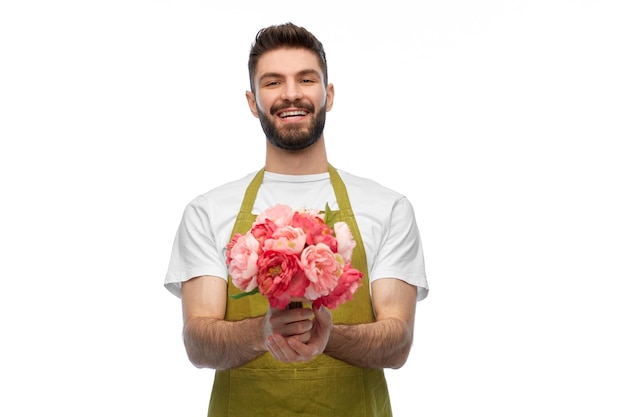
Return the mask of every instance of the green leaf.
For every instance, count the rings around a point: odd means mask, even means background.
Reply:
[[[338,211],[332,211],[329,206],[327,202],[325,207],[324,214],[324,222],[330,227],[332,227],[336,221],[336,217],[338,213]]]
[[[229,296],[233,299],[238,299],[242,298],[246,296],[257,294],[259,292],[258,287],[248,292],[244,292],[236,294]]]

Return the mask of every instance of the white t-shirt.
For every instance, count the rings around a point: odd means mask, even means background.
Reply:
[[[418,287],[418,302],[428,295],[428,289],[421,241],[412,205],[406,197],[373,181],[338,170],[346,188],[365,248],[370,282],[383,278],[397,278]],[[245,191],[257,172],[253,172],[241,179],[227,183],[195,198],[186,207],[174,241],[169,267],[165,280],[165,287],[180,298],[181,283],[194,277],[205,275],[211,275],[227,280],[226,249]],[[266,172],[252,210],[255,215],[276,204],[285,204],[297,209],[324,209],[327,203],[332,211],[338,209],[337,200],[328,173],[308,175],[287,175]]]

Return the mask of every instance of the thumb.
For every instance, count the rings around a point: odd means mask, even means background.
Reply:
[[[314,307],[313,311],[317,320],[323,325],[328,325],[332,324],[332,316],[329,309],[324,306],[320,306],[318,307]]]

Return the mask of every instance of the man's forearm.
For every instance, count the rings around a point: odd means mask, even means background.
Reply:
[[[386,319],[372,323],[355,325],[334,325],[326,348],[325,353],[335,358],[357,366],[372,368],[399,368],[406,362],[412,343],[413,332],[404,321],[397,319]]]
[[[264,352],[262,341],[263,317],[252,318],[239,321],[228,321],[203,317],[198,317],[187,321],[184,326],[183,333],[184,342],[189,360],[198,368],[211,368],[219,370],[235,368],[253,360]]]

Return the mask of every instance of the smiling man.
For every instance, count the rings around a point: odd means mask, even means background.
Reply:
[[[246,93],[249,105],[253,114],[258,117],[269,144],[285,150],[300,151],[316,143],[323,134],[327,111],[331,110],[334,91],[332,84],[328,85],[322,70],[319,66],[317,56],[308,49],[290,49],[284,48],[268,52],[257,63],[256,76],[253,80],[252,90]],[[313,64],[313,68],[306,67]]]
[[[261,29],[248,56],[251,91],[245,93],[252,115],[259,118],[266,140],[265,166],[240,179],[227,183],[195,198],[187,206],[174,241],[165,287],[181,298],[184,322],[183,337],[189,359],[195,366],[216,369],[208,416],[391,416],[391,405],[383,368],[400,368],[407,359],[413,343],[416,302],[425,298],[428,292],[421,242],[412,206],[406,197],[373,181],[338,170],[328,163],[323,133],[327,113],[333,106],[334,88],[328,81],[326,57],[320,41],[304,28],[289,23]],[[351,263],[363,273],[362,284],[352,300],[331,311],[323,307],[282,309],[268,307],[268,300],[259,294],[235,300],[228,296],[237,292],[227,271],[226,246],[234,233],[246,233],[259,212],[277,204],[323,211],[327,205],[335,214],[336,220],[348,223],[356,242]]]

